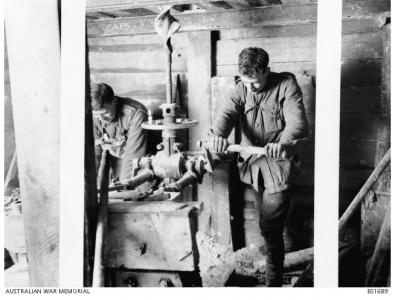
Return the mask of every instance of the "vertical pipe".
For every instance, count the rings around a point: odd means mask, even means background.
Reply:
[[[58,0],[7,0],[5,4],[5,22],[8,51],[11,89],[15,127],[16,146],[21,193],[29,268],[30,286],[57,286],[59,281],[59,165],[60,75],[60,45],[58,11]]]
[[[166,52],[166,72],[167,76],[166,81],[166,102],[167,104],[171,104],[172,102],[172,74],[171,70],[172,58],[172,53],[168,46],[166,44],[165,48]],[[168,41],[169,44],[170,40],[170,38]]]

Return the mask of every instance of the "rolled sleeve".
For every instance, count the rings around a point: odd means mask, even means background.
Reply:
[[[285,100],[283,106],[283,113],[285,121],[285,127],[281,134],[280,141],[282,143],[290,144],[294,142],[294,140],[306,138],[308,134],[308,125],[306,117],[305,110],[303,102],[303,98],[301,90],[297,83],[296,79],[294,77],[288,79],[286,86],[285,96]]]
[[[137,111],[133,116],[131,120],[128,135],[125,151],[122,163],[121,172],[121,176],[120,176],[122,180],[129,178],[132,174],[132,168],[133,170],[132,161],[135,159],[146,155],[147,147],[147,135],[146,131],[141,126],[142,123],[147,120],[147,115],[141,111]]]

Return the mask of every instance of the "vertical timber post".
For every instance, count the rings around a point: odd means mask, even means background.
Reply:
[[[57,286],[59,281],[58,277],[59,259],[59,162],[60,76],[60,45],[58,7],[58,0],[7,0],[5,4],[5,22],[9,62],[11,91],[13,106],[18,167],[25,227],[27,252],[29,264],[30,286]]]
[[[212,42],[212,31],[198,31],[187,33],[187,37],[188,91],[188,109],[189,117],[198,120],[199,125],[189,130],[189,149],[192,150],[196,148],[196,142],[206,137],[207,132],[211,125],[211,77],[214,72],[214,46]],[[206,174],[202,184],[198,185],[198,193],[199,201],[204,202],[204,211],[199,215],[198,226],[199,230],[212,234],[214,241],[225,246],[232,248],[232,242],[230,222],[230,194],[229,192],[230,168],[229,162],[223,162],[215,171],[213,174]]]

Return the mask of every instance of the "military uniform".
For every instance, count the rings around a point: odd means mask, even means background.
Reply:
[[[276,143],[295,144],[297,140],[307,137],[308,128],[303,101],[302,93],[293,74],[287,73],[278,73],[270,72],[263,90],[258,93],[254,93],[247,89],[241,81],[237,80],[230,100],[223,105],[218,113],[211,130],[214,135],[227,138],[234,127],[239,124],[242,132],[242,140],[241,145],[248,145],[264,147],[268,143]],[[295,156],[285,159],[276,159],[242,154],[238,159],[238,164],[241,181],[252,186],[256,191],[262,193],[262,202],[260,206],[260,227],[266,242],[268,282],[270,286],[280,286],[282,279],[282,272],[284,256],[283,231],[284,224],[290,201],[290,188],[298,174],[299,168],[298,160]]]
[[[145,130],[141,128],[141,124],[147,120],[147,110],[142,104],[135,100],[127,98],[115,97],[117,100],[117,110],[115,118],[112,121],[108,122],[100,118],[94,118],[94,135],[97,145],[95,149],[96,154],[97,168],[99,167],[99,163],[103,149],[108,149],[112,157],[111,161],[112,177],[116,178],[125,179],[129,178],[132,174],[132,162],[134,158],[145,156],[146,152],[147,139],[147,135]]]

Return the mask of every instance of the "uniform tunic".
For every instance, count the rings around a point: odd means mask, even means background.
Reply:
[[[243,139],[240,145],[264,146],[268,143],[277,143],[294,144],[297,139],[305,138],[308,132],[308,128],[303,101],[302,93],[293,74],[287,73],[278,73],[270,72],[264,89],[258,93],[250,92],[241,81],[237,80],[230,100],[223,105],[219,111],[212,127],[213,134],[227,138],[233,127],[240,124]],[[284,159],[275,159],[241,154],[238,160],[238,165],[241,179],[244,183],[251,184],[258,192],[259,184],[259,174],[260,170],[263,180],[265,193],[270,194],[277,193],[289,188],[293,181],[298,176],[298,162],[296,157]]]
[[[147,120],[147,111],[145,107],[137,101],[127,98],[116,97],[118,102],[116,116],[110,123],[98,118],[94,118],[94,134],[95,140],[102,139],[102,145],[96,146],[96,154],[97,166],[101,156],[102,150],[106,148],[114,158],[118,159],[121,162],[120,179],[126,179],[132,175],[132,163],[133,159],[145,156],[146,152],[147,138],[146,131],[141,126],[142,123]]]

